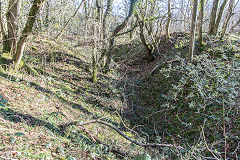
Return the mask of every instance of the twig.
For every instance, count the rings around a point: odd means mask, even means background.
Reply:
[[[2,157],[0,155],[0,159],[5,160],[18,160],[13,158]]]
[[[236,155],[236,159],[237,159],[237,155],[238,157],[237,152],[240,146],[240,142],[239,142],[237,147],[232,154],[233,156],[235,154]]]
[[[168,109],[164,109],[157,111],[154,113],[148,116],[147,118],[149,118],[154,115],[158,113],[164,112],[175,109],[176,108],[172,108]]]
[[[90,131],[85,128],[82,127],[81,129],[82,129],[93,142],[100,144],[107,145],[105,144],[96,137],[94,136],[93,135]],[[124,152],[117,149],[113,147],[109,147],[109,151],[115,153],[116,155],[116,152],[118,156],[125,157],[126,155]]]
[[[155,143],[149,144],[144,144],[132,139],[126,135],[120,130],[115,126],[107,122],[101,120],[99,119],[103,119],[102,118],[98,119],[86,122],[83,123],[83,122],[76,121],[70,122],[66,124],[58,126],[61,127],[63,129],[67,129],[65,128],[71,125],[77,125],[81,126],[88,125],[94,123],[98,123],[108,126],[110,128],[115,130],[119,134],[127,140],[137,145],[144,147],[168,147],[175,148],[176,146],[169,144],[159,144]],[[183,147],[177,146],[177,148],[181,148]]]
[[[131,129],[128,127],[127,126],[124,122],[122,118],[118,112],[116,111],[117,114],[121,120],[125,128],[126,128],[130,131],[135,133],[135,134],[139,136],[137,132],[132,129]]]
[[[202,136],[203,136],[203,139],[206,147],[208,151],[213,155],[215,159],[219,160],[219,158],[214,154],[213,151],[209,148],[206,140],[206,138],[204,133],[204,126],[202,127]],[[204,124],[205,125],[205,124]]]
[[[224,99],[223,100],[223,129],[224,143],[224,159],[226,160],[227,158],[227,142],[226,133],[225,118],[225,112]]]

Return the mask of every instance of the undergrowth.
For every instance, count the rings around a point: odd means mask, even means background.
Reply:
[[[85,46],[74,48],[74,44],[64,40],[54,41],[44,36],[34,37],[27,43],[27,48],[24,54],[23,61],[38,73],[29,72],[24,68],[18,72],[12,69],[10,65],[5,65],[0,68],[0,152],[0,158],[37,159],[134,159],[138,160],[159,159],[224,159],[225,155],[230,159],[236,159],[240,157],[239,144],[240,139],[239,130],[240,126],[239,109],[240,104],[239,37],[234,36],[221,40],[214,37],[204,36],[204,46],[197,46],[196,55],[193,63],[189,63],[185,60],[188,43],[188,34],[174,33],[167,44],[161,43],[156,46],[155,61],[147,64],[144,55],[144,50],[138,41],[118,43],[114,57],[117,63],[114,65],[117,69],[106,75],[99,73],[97,84],[93,84],[90,79],[91,65],[91,47]],[[95,119],[100,117],[120,129],[128,136],[142,143],[166,143],[182,147],[178,148],[144,148],[131,143],[108,127],[98,124],[92,124],[84,127],[72,126],[63,131],[59,126],[68,122],[77,121],[84,122]],[[124,154],[124,156],[112,151],[113,147]],[[97,139],[105,144],[97,143]]]

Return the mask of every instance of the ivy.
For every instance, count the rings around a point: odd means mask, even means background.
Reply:
[[[0,93],[0,105],[1,107],[5,107],[5,106],[8,101],[4,99],[4,98]]]

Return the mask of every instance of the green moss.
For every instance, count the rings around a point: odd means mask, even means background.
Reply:
[[[10,53],[3,53],[2,55],[1,53],[0,60],[0,64],[10,64],[8,63],[12,61],[12,57]]]
[[[0,64],[0,73],[5,73],[5,71]]]
[[[33,68],[25,63],[24,64],[23,68],[24,66],[24,68],[29,74],[38,75],[38,72]]]

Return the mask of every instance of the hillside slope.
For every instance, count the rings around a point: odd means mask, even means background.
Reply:
[[[128,155],[135,156],[143,153],[143,149],[132,144],[114,131],[106,126],[98,124],[92,124],[82,127],[71,126],[63,133],[59,125],[74,121],[81,121],[85,122],[91,120],[101,117],[106,121],[120,128],[124,126],[119,113],[123,110],[122,94],[115,88],[115,84],[119,81],[119,77],[113,73],[109,76],[99,75],[99,84],[92,84],[90,81],[90,74],[91,66],[89,61],[91,56],[91,47],[80,48],[73,50],[69,49],[75,44],[63,43],[66,41],[54,41],[45,37],[33,37],[28,43],[24,58],[25,62],[30,66],[37,71],[37,75],[27,73],[24,69],[17,73],[8,66],[1,70],[0,75],[0,94],[4,103],[1,104],[0,113],[1,122],[0,125],[0,133],[1,137],[0,144],[0,158],[31,159],[111,159]],[[136,137],[127,131],[124,133],[131,137]]]

